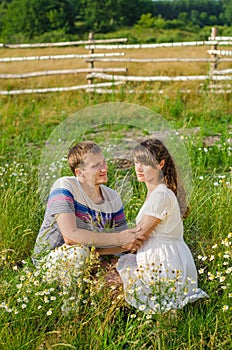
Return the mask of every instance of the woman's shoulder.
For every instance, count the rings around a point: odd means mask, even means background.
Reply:
[[[160,184],[155,188],[151,194],[150,198],[150,201],[160,202],[165,203],[170,205],[174,202],[176,201],[176,196],[172,190],[168,188],[165,184]]]
[[[173,191],[166,186],[166,184],[161,183],[163,184],[158,185],[153,192],[153,193],[157,193],[155,194],[159,193],[164,195],[168,195],[172,197],[174,196],[175,198],[175,195]]]

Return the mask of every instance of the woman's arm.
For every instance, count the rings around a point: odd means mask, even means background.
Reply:
[[[143,215],[142,219],[141,220],[138,225],[139,225],[140,229],[139,233],[139,237],[144,241],[148,238],[155,228],[162,220],[159,219],[150,215]]]
[[[139,232],[136,234],[138,239],[134,244],[126,244],[120,247],[112,248],[97,248],[97,252],[101,255],[108,255],[113,254],[130,251],[134,252],[138,250],[145,240],[148,238],[155,228],[161,221],[161,220],[152,216],[148,215],[144,215],[142,219],[139,223],[137,227],[139,228]]]
[[[76,216],[72,213],[60,213],[57,218],[57,223],[64,239],[65,243],[70,245],[75,244],[81,244],[90,246],[103,247],[120,247],[126,245],[127,248],[133,245],[141,245],[140,241],[137,236],[136,232],[138,232],[139,228],[128,229],[120,232],[107,233],[90,231],[91,230],[81,229],[76,226]]]

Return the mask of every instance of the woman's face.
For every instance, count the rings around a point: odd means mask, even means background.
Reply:
[[[138,181],[143,182],[154,184],[155,184],[158,182],[160,170],[161,170],[159,165],[158,165],[155,167],[149,166],[151,165],[146,165],[140,162],[137,162],[135,159],[135,170],[137,177]]]

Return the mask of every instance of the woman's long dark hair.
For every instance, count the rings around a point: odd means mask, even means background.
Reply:
[[[156,139],[149,139],[142,142],[137,146],[135,147],[134,151],[134,155],[137,161],[149,166],[156,167],[164,159],[164,165],[161,172],[162,177],[163,181],[170,190],[172,190],[177,197],[182,217],[186,217],[188,213],[188,208],[186,202],[186,194],[184,188],[180,182],[178,184],[178,179],[176,167],[172,157],[168,150],[165,146],[160,140]]]

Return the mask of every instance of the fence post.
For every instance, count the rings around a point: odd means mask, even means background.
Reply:
[[[212,60],[210,64],[210,85],[213,85],[213,80],[212,78],[216,69],[217,69],[218,63],[218,58],[217,54],[212,53],[211,56],[211,60]],[[218,33],[218,29],[216,27],[212,27],[211,36],[211,40],[216,40],[216,37]],[[215,44],[211,46],[211,50],[217,50],[217,44]]]
[[[88,38],[88,40],[94,42],[94,33],[92,32],[90,32]],[[92,69],[93,67],[94,69],[94,61],[90,61],[88,64],[88,67]],[[93,82],[93,78],[89,78],[88,80],[87,78],[87,83],[90,84],[94,83]],[[94,54],[94,49],[89,49],[89,54]]]

